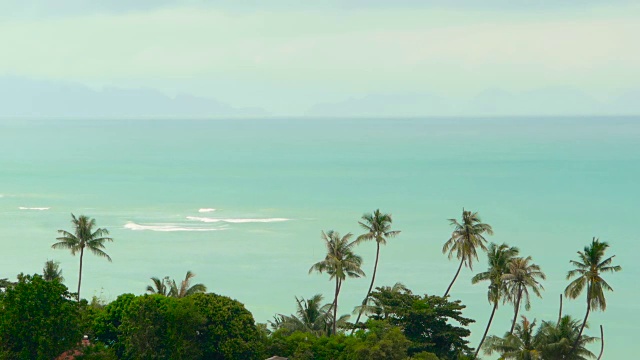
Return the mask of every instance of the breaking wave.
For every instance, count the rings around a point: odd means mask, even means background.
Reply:
[[[188,216],[187,219],[189,220],[198,221],[206,223],[216,223],[220,222],[227,223],[261,223],[282,222],[292,220],[287,218],[261,218],[263,219],[255,218],[214,218],[200,217]]]
[[[123,226],[124,228],[135,231],[144,231],[171,232],[178,232],[182,231],[189,232],[196,232],[217,231],[226,230],[223,228],[213,228],[191,227],[186,227],[172,224],[162,225],[146,225],[138,224],[133,222],[129,222]]]
[[[36,210],[41,211],[48,210],[51,208],[49,207],[19,207],[20,210]]]
[[[212,208],[202,208],[197,211],[201,213],[206,213],[216,211],[216,209]]]

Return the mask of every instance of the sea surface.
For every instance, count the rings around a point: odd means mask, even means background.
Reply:
[[[611,244],[609,252],[624,271],[605,276],[615,292],[607,294],[608,310],[591,314],[589,335],[599,336],[598,325],[604,325],[606,345],[604,359],[623,359],[636,350],[640,309],[637,259],[640,252],[639,214],[640,192],[640,118],[602,118],[328,119],[186,120],[0,120],[0,242],[2,246],[0,277],[15,279],[17,272],[38,273],[47,259],[60,261],[67,286],[75,292],[79,259],[66,251],[51,249],[59,229],[71,230],[71,213],[88,215],[110,231],[115,242],[106,244],[113,263],[89,254],[85,257],[82,288],[83,297],[97,296],[110,302],[122,293],[143,294],[152,276],[182,279],[188,269],[211,291],[241,300],[259,322],[266,322],[276,313],[289,314],[295,311],[295,298],[322,293],[329,302],[334,288],[326,274],[307,274],[311,265],[323,258],[325,249],[320,234],[323,229],[360,235],[358,221],[363,213],[378,209],[393,214],[393,227],[402,232],[382,249],[376,285],[392,285],[399,280],[415,292],[442,295],[458,266],[440,252],[452,229],[446,219],[461,217],[462,208],[479,212],[483,220],[496,230],[490,241],[518,246],[524,256],[531,255],[548,277],[542,299],[532,299],[532,309],[521,313],[531,319],[555,321],[569,263],[594,236]],[[464,269],[450,294],[468,306],[463,314],[474,319],[470,346],[477,346],[492,309],[486,298],[486,284],[471,285],[472,274],[487,268],[484,254],[471,271]],[[370,280],[347,279],[338,304],[341,313],[348,313],[363,299]],[[507,304],[499,308],[490,333],[500,335],[508,330],[514,310]],[[355,250],[364,257],[363,271],[371,274],[376,244],[368,242]],[[584,295],[576,300],[564,300],[564,311],[582,320],[586,306]],[[591,348],[597,355],[599,344]]]

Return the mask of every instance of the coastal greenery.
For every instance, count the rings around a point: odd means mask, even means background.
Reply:
[[[183,281],[153,277],[144,295],[122,294],[109,303],[95,296],[89,301],[80,297],[82,258],[85,247],[95,254],[111,259],[104,251],[104,242],[111,240],[106,229],[96,228],[94,218],[72,215],[73,232],[59,231],[62,235],[52,247],[68,249],[80,255],[78,293],[69,293],[58,262],[47,260],[42,274],[18,275],[15,282],[5,278],[0,281],[0,359],[55,359],[64,354],[80,359],[237,359],[260,360],[276,355],[295,360],[350,360],[367,359],[428,360],[479,359],[482,353],[502,359],[538,360],[543,359],[594,359],[595,355],[586,347],[602,339],[584,333],[589,327],[587,320],[591,310],[605,310],[607,305],[604,293],[613,289],[600,275],[620,271],[622,267],[613,264],[614,256],[606,257],[607,243],[594,238],[571,264],[565,296],[573,300],[586,291],[587,309],[583,322],[569,315],[559,316],[558,321],[532,320],[518,314],[522,305],[529,311],[531,293],[541,298],[546,275],[530,256],[520,256],[519,248],[505,244],[487,243],[482,234],[493,234],[491,226],[481,222],[478,213],[463,210],[462,221],[450,220],[455,229],[442,251],[460,259],[457,271],[444,296],[414,293],[400,282],[390,286],[374,286],[380,247],[400,232],[391,229],[391,216],[378,210],[364,215],[359,224],[366,232],[353,241],[350,232],[343,236],[332,230],[320,232],[327,251],[324,258],[312,265],[309,272],[327,273],[335,291],[329,301],[320,292],[308,298],[295,296],[291,315],[277,314],[266,324],[256,323],[250,311],[239,301],[210,291],[201,283],[191,284],[195,274],[188,270]],[[471,283],[487,283],[487,298],[492,309],[482,339],[476,348],[469,346],[469,325],[477,321],[464,315],[466,306],[451,295],[451,288],[464,264],[471,269],[474,259],[478,261],[480,251],[486,251],[488,268],[474,276]],[[369,288],[363,302],[352,311],[356,318],[352,323],[350,313],[339,312],[338,301],[346,279],[364,277],[362,257],[357,254],[358,245],[369,240],[376,240],[376,258]],[[500,303],[513,305],[513,321],[502,337],[488,334]]]

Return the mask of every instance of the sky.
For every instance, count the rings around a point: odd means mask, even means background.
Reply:
[[[59,0],[55,2],[25,0],[0,0],[0,100],[7,105],[0,108],[0,117],[115,117],[338,116],[616,115],[640,115],[640,45],[640,3],[632,1],[462,1],[365,0],[341,1],[174,1],[170,0],[104,1]]]

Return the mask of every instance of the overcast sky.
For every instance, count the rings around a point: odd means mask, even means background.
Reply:
[[[10,87],[23,80],[51,88],[70,88],[91,93],[94,99],[120,90],[157,93],[159,101],[178,101],[176,95],[208,99],[232,108],[261,108],[260,112],[278,116],[301,115],[394,115],[559,114],[640,113],[637,97],[640,93],[640,1],[425,1],[278,1],[173,1],[169,0],[103,1],[60,0],[54,1],[0,0],[0,95],[11,95]],[[72,97],[56,90],[56,95]]]

